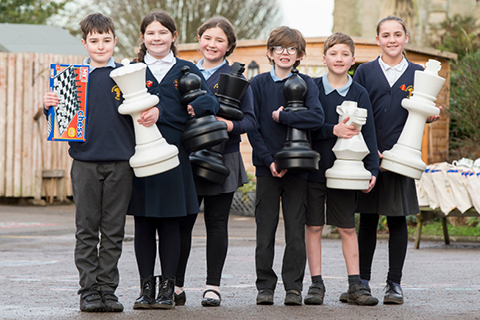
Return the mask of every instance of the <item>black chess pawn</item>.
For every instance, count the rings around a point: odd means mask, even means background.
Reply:
[[[192,152],[214,146],[224,141],[228,140],[227,125],[223,122],[216,119],[214,115],[198,115],[194,116],[190,115],[186,123],[184,131],[181,136],[181,140],[188,152]],[[197,75],[189,72],[189,67],[185,65],[182,69],[183,75],[179,82],[178,88],[182,96],[181,100],[182,104],[186,106],[200,96],[207,94],[207,91],[201,90],[202,82],[201,78]]]
[[[287,169],[291,172],[300,172],[318,170],[318,163],[320,159],[319,153],[311,149],[310,144],[307,139],[307,135],[305,130],[288,127],[286,142],[281,150],[274,155],[274,162],[278,171]],[[286,112],[294,112],[308,110],[304,105],[304,97],[307,90],[307,86],[304,80],[298,75],[298,69],[292,69],[292,76],[286,81],[283,89],[285,97],[287,101],[287,107],[283,110]]]

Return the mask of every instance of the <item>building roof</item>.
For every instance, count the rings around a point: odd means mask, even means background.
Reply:
[[[406,51],[416,53],[434,56],[453,60],[457,59],[457,54],[445,51],[441,51],[433,48],[413,46],[408,44],[404,46]],[[253,40],[239,40],[236,44],[236,48],[249,47],[258,47],[256,46],[266,47],[267,39],[255,39]],[[377,45],[375,39],[369,39],[356,37],[352,37],[355,43],[356,47],[363,45],[378,49],[377,51],[380,53],[380,49]],[[198,50],[198,43],[188,43],[184,44],[180,44],[177,46],[179,51],[182,52],[183,51]],[[306,40],[307,44],[323,44],[328,37],[307,37]],[[365,61],[359,61],[357,56],[357,62],[367,62]],[[370,56],[367,61],[371,60]],[[263,56],[265,54],[262,52]]]
[[[20,52],[43,53],[79,55],[86,55],[85,49],[81,43],[81,41],[72,35],[66,30],[56,26],[44,25],[22,24],[11,24],[5,23],[0,25],[0,52]]]

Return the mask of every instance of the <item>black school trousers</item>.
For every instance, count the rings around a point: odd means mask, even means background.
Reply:
[[[256,229],[256,245],[255,258],[257,279],[256,284],[258,290],[275,290],[278,278],[273,268],[275,247],[275,240],[279,217],[281,200],[285,230],[285,238],[286,244],[283,257],[281,274],[285,290],[295,290],[302,291],[305,266],[306,262],[305,235],[305,222],[307,181],[294,175],[286,174],[283,178],[268,177],[257,177],[256,204],[255,213]]]

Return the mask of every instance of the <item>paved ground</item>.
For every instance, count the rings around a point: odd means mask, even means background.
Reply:
[[[120,261],[121,282],[117,292],[126,311],[119,314],[89,314],[80,312],[78,308],[78,275],[73,262],[74,230],[74,206],[25,207],[17,206],[0,206],[0,319],[240,319],[428,319],[480,319],[480,243],[457,243],[447,246],[440,242],[422,241],[421,250],[415,250],[410,242],[404,273],[403,285],[406,304],[398,306],[379,305],[372,307],[360,307],[341,303],[337,299],[341,292],[347,288],[346,272],[341,251],[340,240],[328,239],[323,240],[324,256],[323,276],[327,287],[326,303],[321,306],[288,307],[283,305],[284,291],[280,282],[275,293],[275,306],[255,306],[256,294],[254,264],[255,226],[252,218],[232,216],[230,223],[230,246],[222,282],[222,306],[218,308],[205,308],[200,305],[205,275],[205,247],[204,226],[201,218],[195,227],[193,248],[188,269],[187,288],[187,304],[174,310],[134,311],[132,305],[139,292],[139,282],[133,248],[133,222],[129,219],[127,225],[127,238],[124,245],[124,252]],[[379,239],[374,265],[375,274],[371,282],[374,295],[381,299],[387,270],[387,242]],[[275,268],[279,273],[283,247],[283,225],[279,226]],[[310,276],[307,267],[304,285],[304,293],[308,287]]]

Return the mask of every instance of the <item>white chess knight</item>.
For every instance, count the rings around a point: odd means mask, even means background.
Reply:
[[[326,180],[326,184],[328,188],[338,189],[365,190],[369,188],[369,183],[371,179],[371,173],[364,168],[363,158],[369,154],[369,150],[361,132],[349,139],[338,138],[332,150],[336,157],[333,167],[325,171]],[[366,122],[367,114],[367,109],[357,108],[357,102],[351,101],[344,101],[341,106],[337,106],[337,112],[339,115],[339,122],[343,121],[345,118],[350,117],[346,124],[355,126],[359,131]]]
[[[426,168],[426,164],[421,160],[421,147],[425,124],[428,117],[440,114],[440,109],[436,107],[435,102],[437,96],[444,83],[445,79],[437,75],[441,68],[441,62],[431,59],[426,64],[426,69],[423,71],[416,70],[414,78],[414,90],[411,97],[402,99],[402,106],[409,111],[406,123],[398,140],[391,150],[383,151],[383,159],[381,163],[381,168],[390,171],[415,179],[420,179],[422,174]]]
[[[134,125],[136,146],[135,147],[135,154],[130,158],[129,162],[134,171],[135,176],[140,177],[144,177],[153,175],[167,171],[179,165],[178,150],[176,146],[168,144],[163,137],[155,124],[148,127],[141,125],[137,122],[143,111],[159,103],[159,98],[155,95],[149,94],[145,86],[146,78],[146,65],[142,63],[130,64],[129,59],[124,59],[121,63],[125,66],[115,69],[110,73],[110,77],[116,82],[123,94],[124,101],[118,108],[119,113],[131,115]]]

